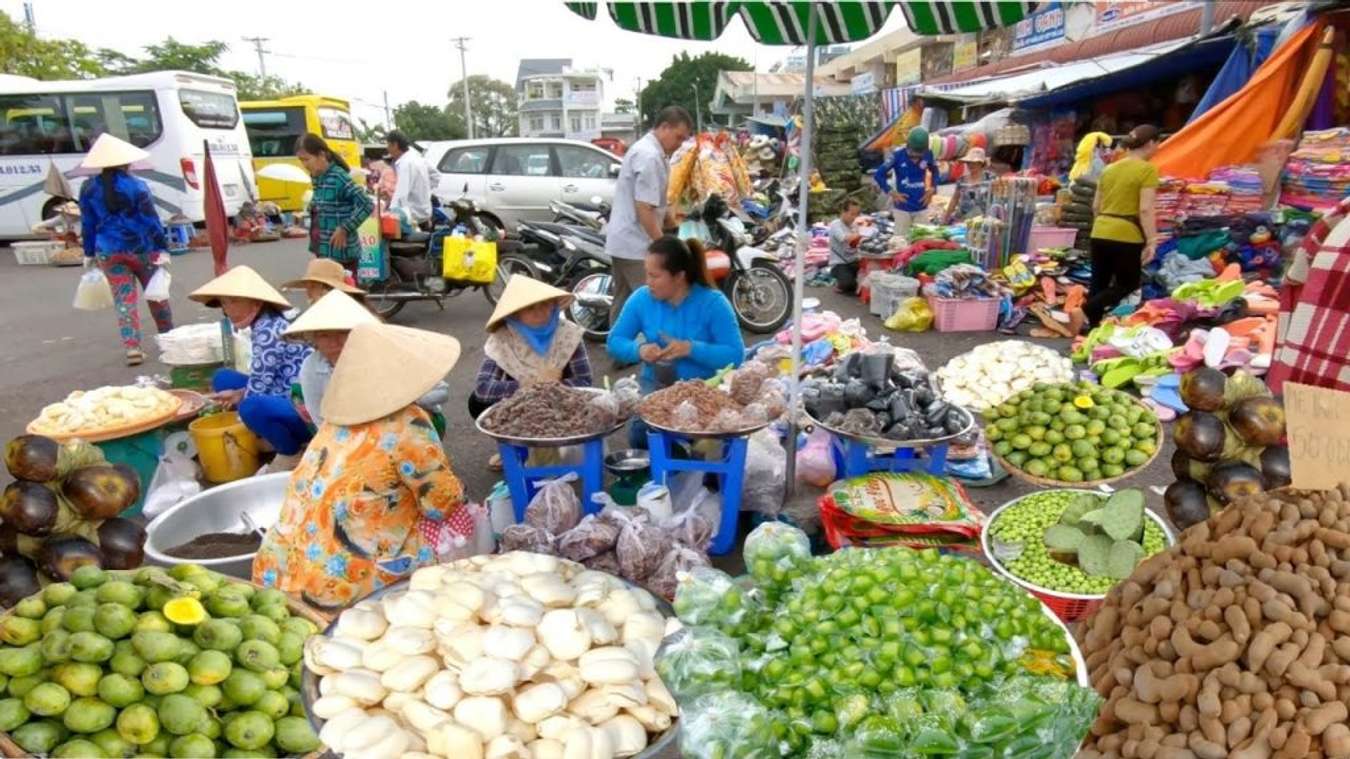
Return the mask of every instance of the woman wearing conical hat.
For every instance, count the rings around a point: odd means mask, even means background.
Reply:
[[[219,369],[211,379],[215,401],[227,406],[237,406],[240,418],[248,428],[271,445],[278,452],[278,459],[270,465],[270,470],[288,469],[311,438],[311,430],[291,400],[292,385],[297,381],[302,363],[311,350],[308,345],[281,339],[291,322],[287,315],[293,308],[288,300],[250,267],[241,265],[210,281],[190,294],[190,299],[222,310],[235,329],[250,328],[251,350],[250,368],[247,374],[228,368]]]
[[[153,206],[153,198],[146,182],[130,174],[130,165],[149,157],[149,153],[105,132],[97,139],[82,163],[85,169],[100,169],[100,174],[85,181],[81,188],[79,200],[86,266],[97,265],[104,271],[112,291],[127,364],[137,365],[143,362],[137,283],[143,289],[161,265],[168,261],[166,232]],[[159,333],[173,329],[170,302],[166,301],[146,301]]]
[[[308,603],[328,610],[346,607],[375,590],[408,577],[416,568],[436,562],[438,548],[472,539],[474,524],[464,502],[462,484],[453,472],[428,415],[416,401],[450,373],[461,351],[455,338],[426,331],[371,322],[351,329],[321,404],[324,421],[291,476],[276,525],[268,531],[251,570],[254,582],[300,596]]]
[[[366,292],[353,284],[349,272],[339,263],[331,259],[315,258],[310,260],[302,277],[283,283],[280,288],[283,291],[299,290],[304,291],[311,305],[315,304],[332,290],[339,290],[355,299],[360,300],[365,297]]]
[[[570,293],[522,275],[512,275],[485,327],[489,334],[484,346],[485,357],[479,369],[473,393],[469,397],[469,411],[475,418],[495,403],[514,394],[521,387],[547,382],[557,382],[576,387],[589,387],[592,383],[592,371],[580,327],[562,318],[562,310],[573,298]]]

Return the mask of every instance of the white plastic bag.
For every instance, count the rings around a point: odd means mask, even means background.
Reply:
[[[92,268],[82,273],[73,301],[73,307],[78,310],[95,311],[102,310],[112,307],[114,303],[110,285],[103,271],[97,268]]]
[[[185,445],[176,445],[172,438],[165,441],[165,452],[161,457],[150,483],[142,510],[146,518],[152,519],[178,503],[201,492],[201,486],[197,480],[198,468],[191,457],[195,452],[189,440]]]
[[[160,302],[170,300],[171,275],[166,268],[160,266],[155,272],[145,287],[144,294],[147,301]]]
[[[751,436],[748,442],[742,497],[742,510],[756,511],[768,514],[776,514],[781,510],[786,482],[786,452],[778,438],[770,429],[763,429]]]
[[[831,434],[818,428],[808,438],[806,443],[796,454],[796,476],[799,481],[818,487],[826,487],[836,479],[836,469],[831,448],[833,443]]]

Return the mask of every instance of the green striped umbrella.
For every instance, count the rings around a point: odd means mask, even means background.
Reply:
[[[848,1],[769,0],[725,1],[711,0],[635,2],[626,0],[608,3],[609,15],[619,27],[630,31],[672,38],[707,41],[716,40],[738,14],[754,40],[769,45],[803,45],[807,47],[805,83],[814,82],[814,49],[818,45],[861,41],[877,32],[894,9],[899,8],[913,31],[922,35],[965,33],[1014,25],[1030,14],[1038,3],[1021,0],[886,0],[870,2]],[[807,239],[806,213],[811,163],[814,88],[808,84],[804,89],[803,124],[793,302],[792,350],[794,377],[798,375],[801,364],[804,253]],[[787,495],[795,485],[795,425],[787,440]],[[568,9],[592,21],[598,16],[599,2],[566,2]],[[799,389],[795,381],[790,388],[795,413]]]
[[[1019,0],[886,0],[873,2],[733,1],[657,2],[608,2],[608,11],[615,23],[626,30],[674,38],[708,41],[716,39],[735,16],[739,15],[751,35],[757,42],[773,45],[806,45],[809,8],[814,4],[819,23],[813,40],[817,44],[847,43],[866,39],[882,27],[892,10],[899,8],[911,29],[918,34],[929,35],[975,32],[1016,24],[1028,15],[1037,3]],[[593,20],[596,16],[600,2],[567,2],[573,12]]]

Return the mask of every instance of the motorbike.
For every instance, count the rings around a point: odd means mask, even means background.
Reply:
[[[521,222],[517,229],[522,248],[499,258],[498,266],[505,276],[515,273],[524,274],[571,292],[575,298],[563,314],[581,327],[589,340],[603,340],[608,334],[610,327],[609,313],[613,298],[610,257],[604,251],[604,235],[584,226],[541,222]]]
[[[462,196],[444,205],[433,199],[435,224],[430,231],[417,230],[398,239],[387,241],[387,264],[385,278],[362,285],[367,291],[366,302],[374,313],[385,320],[392,319],[407,303],[415,301],[433,301],[443,311],[445,298],[456,296],[467,290],[481,291],[490,304],[495,304],[509,274],[503,272],[500,261],[520,247],[519,242],[501,239],[494,227],[484,223],[474,200],[467,196],[467,183]],[[494,281],[488,284],[447,279],[442,274],[442,248],[439,241],[457,229],[469,237],[480,236],[484,239],[497,242],[499,263]]]
[[[556,201],[550,202],[550,209],[554,215],[554,223],[570,224],[588,228],[597,231],[602,231],[609,218],[611,206],[599,196],[593,196],[589,203]]]
[[[711,280],[728,298],[742,327],[751,333],[766,334],[777,332],[790,317],[792,298],[792,284],[777,265],[776,257],[753,246],[753,236],[746,230],[744,220],[734,212],[720,196],[713,193],[691,217],[702,221],[709,231],[711,247],[706,251],[706,267]]]

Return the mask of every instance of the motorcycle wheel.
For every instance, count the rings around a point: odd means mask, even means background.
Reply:
[[[609,269],[602,269],[584,275],[575,282],[571,289],[575,298],[565,311],[567,317],[583,329],[584,337],[588,340],[598,342],[606,339],[611,329],[609,308],[602,309],[583,304],[583,299],[600,295],[608,296],[611,302],[613,297],[613,281]]]
[[[499,256],[497,263],[496,272],[493,282],[482,289],[488,302],[495,305],[500,297],[508,281],[513,274],[521,274],[531,278],[540,279],[538,270],[530,260],[522,255],[512,254]]]
[[[765,334],[777,332],[788,319],[791,312],[792,284],[778,267],[769,262],[756,262],[747,270],[735,272],[726,286],[728,295],[739,322],[745,330],[758,334]]]
[[[403,290],[404,280],[395,267],[390,266],[388,276],[382,281],[375,283],[371,283],[366,286],[367,294],[364,301],[375,315],[385,321],[391,320],[403,307],[407,301],[398,299],[390,299],[387,295]]]

